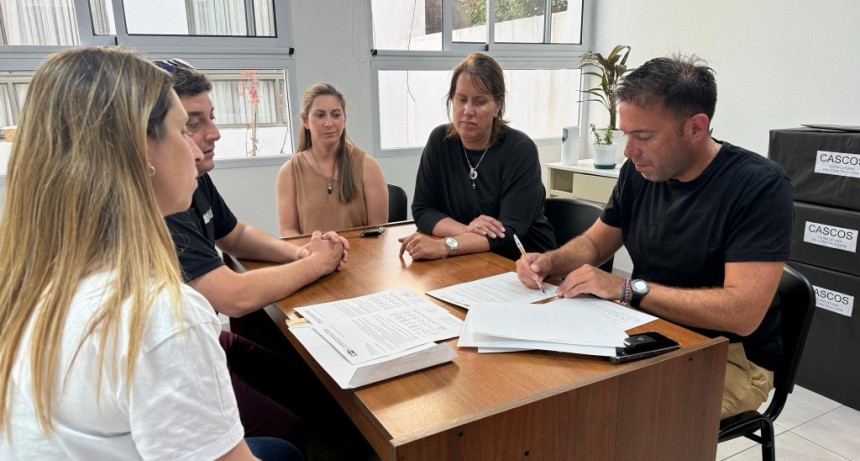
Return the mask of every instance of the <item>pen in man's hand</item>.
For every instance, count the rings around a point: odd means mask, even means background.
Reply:
[[[526,254],[525,250],[520,240],[516,234],[512,234],[516,245],[522,255],[525,256]],[[545,294],[545,290],[540,282],[537,282],[539,288],[541,292]]]

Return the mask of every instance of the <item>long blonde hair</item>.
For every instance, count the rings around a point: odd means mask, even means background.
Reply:
[[[141,344],[142,333],[156,293],[166,289],[179,310],[181,280],[177,258],[147,173],[147,138],[161,139],[164,120],[170,105],[171,77],[132,51],[111,47],[94,47],[63,51],[50,56],[34,75],[20,119],[9,163],[4,211],[0,226],[0,253],[6,258],[0,270],[0,390],[0,429],[9,430],[12,370],[17,359],[29,352],[36,415],[43,431],[50,434],[52,398],[58,373],[59,351],[69,307],[80,281],[91,274],[110,270],[112,277],[103,303],[86,328],[84,338],[100,329],[99,369],[103,370],[106,357],[117,357],[121,337],[129,336],[125,373],[131,377]],[[128,332],[119,329],[125,301],[130,324]],[[26,329],[31,330],[30,350],[18,350]],[[107,378],[116,379],[117,371],[112,366]]]
[[[357,188],[355,178],[356,174],[349,154],[352,144],[348,137],[344,126],[336,154],[336,163],[340,178],[338,189],[338,198],[341,203],[348,203],[357,195]],[[304,93],[302,105],[301,116],[304,121],[309,120],[309,112],[315,98],[321,96],[333,96],[337,98],[341,105],[344,117],[346,116],[346,102],[342,93],[329,83],[317,83],[308,88]],[[311,150],[312,146],[311,134],[309,128],[303,128],[300,134],[299,151]]]

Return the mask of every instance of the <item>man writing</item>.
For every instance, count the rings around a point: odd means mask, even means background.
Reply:
[[[334,232],[314,232],[309,243],[300,247],[238,221],[220,195],[208,174],[214,167],[215,144],[220,138],[220,132],[215,124],[215,110],[209,95],[212,85],[206,76],[181,59],[154,62],[174,75],[174,87],[189,117],[186,127],[187,133],[203,153],[203,159],[197,164],[198,184],[190,210],[166,218],[179,258],[185,280],[208,300],[216,311],[231,317],[241,317],[288,296],[319,278],[343,267],[347,260],[348,242]],[[304,424],[310,419],[323,420],[316,426],[345,424],[347,431],[354,435],[355,430],[315,376],[293,350],[287,358],[230,332],[221,332],[220,341],[225,351],[242,422],[247,436],[269,436],[288,440],[306,452],[308,434]],[[217,249],[239,258],[282,263],[276,266],[238,273],[225,266]]]
[[[565,276],[557,294],[566,298],[586,293],[606,299],[619,300],[712,337],[720,334],[731,339],[722,406],[722,418],[758,408],[773,387],[773,370],[781,353],[779,316],[774,297],[789,250],[793,192],[788,178],[776,164],[750,151],[710,138],[710,123],[715,110],[717,90],[713,70],[694,57],[675,57],[650,60],[624,78],[617,89],[622,129],[628,138],[624,156],[631,160],[623,164],[617,184],[600,218],[583,234],[553,252],[525,254],[516,264],[521,283],[532,287],[549,275]],[[624,244],[634,263],[632,282],[604,272],[596,267],[613,255]]]

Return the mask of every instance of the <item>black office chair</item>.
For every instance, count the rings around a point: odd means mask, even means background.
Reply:
[[[602,208],[597,204],[579,199],[555,197],[545,199],[544,212],[547,219],[554,229],[556,240],[560,247],[573,238],[585,232],[598,218],[602,212]],[[614,256],[600,266],[602,270],[611,273],[613,265]]]
[[[811,285],[804,276],[791,267],[785,266],[779,285],[778,291],[781,320],[780,330],[783,341],[783,355],[774,372],[774,391],[772,399],[763,413],[756,411],[749,411],[721,420],[718,441],[722,442],[743,436],[762,445],[762,458],[766,461],[775,461],[775,447],[773,423],[784,407],[788,396],[793,390],[802,354],[815,309],[815,296]],[[760,430],[760,435],[754,434]]]
[[[407,196],[405,192],[401,187],[391,184],[387,184],[389,197],[389,218],[388,222],[395,222],[407,220]]]

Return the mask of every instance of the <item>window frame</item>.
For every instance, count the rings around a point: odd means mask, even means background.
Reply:
[[[150,59],[164,59],[178,57],[185,59],[204,71],[209,69],[231,71],[256,70],[284,70],[286,74],[286,110],[290,114],[299,94],[295,82],[296,69],[293,46],[291,0],[273,0],[275,37],[200,36],[128,34],[126,27],[124,0],[104,0],[112,4],[115,35],[96,35],[89,0],[71,0],[74,5],[80,44],[65,46],[13,45],[0,45],[0,74],[15,73],[11,76],[4,75],[4,81],[20,76],[32,75],[45,59],[52,53],[81,46],[118,45],[136,49]],[[267,157],[224,159],[219,165],[251,162],[265,164]],[[299,132],[299,127],[290,126],[294,144]],[[285,157],[277,156],[278,163],[283,163]],[[17,119],[19,107],[12,116]],[[17,99],[12,106],[20,105]],[[246,5],[253,0],[245,0]]]
[[[383,148],[381,144],[381,134],[379,72],[384,71],[450,71],[460,61],[473,51],[485,53],[496,59],[504,70],[549,70],[577,68],[581,55],[593,48],[593,21],[595,9],[594,0],[582,0],[581,44],[525,43],[495,43],[494,38],[495,21],[490,12],[495,11],[495,0],[488,0],[488,38],[487,43],[475,43],[453,42],[453,0],[442,0],[442,50],[395,50],[373,49],[371,55],[371,75],[372,115],[376,127],[371,134],[375,156],[379,158],[410,156],[418,156],[423,152],[423,146],[413,147]],[[533,139],[537,145],[557,144],[561,139],[560,135]],[[579,103],[580,132],[588,115],[588,104]],[[544,41],[550,36],[551,15],[545,14]],[[586,89],[587,77],[582,77],[579,90]],[[372,8],[367,9],[373,31]],[[551,6],[551,0],[545,0],[548,10]]]

